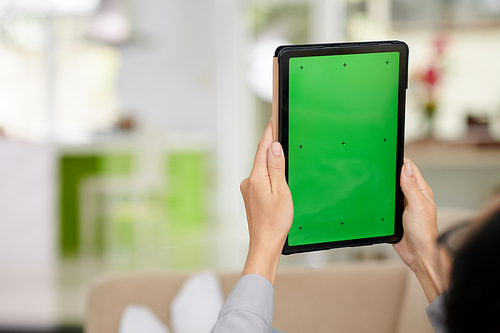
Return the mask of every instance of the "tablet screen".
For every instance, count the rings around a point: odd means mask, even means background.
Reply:
[[[372,53],[290,57],[288,65],[288,180],[294,203],[294,220],[288,236],[288,245],[293,246],[395,235],[395,223],[397,150],[399,66],[400,52],[378,52]]]

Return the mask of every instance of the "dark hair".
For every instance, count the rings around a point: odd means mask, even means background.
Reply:
[[[456,253],[451,278],[451,287],[446,299],[447,315],[447,325],[449,333],[470,332],[480,332],[484,333],[495,332],[500,332],[500,321],[499,317],[500,309],[500,209],[491,215],[470,239],[465,246]]]

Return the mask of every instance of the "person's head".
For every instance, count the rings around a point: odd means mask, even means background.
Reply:
[[[500,332],[500,320],[498,316],[500,312],[500,204],[490,204],[487,211],[480,214],[481,224],[462,248],[457,251],[453,265],[450,290],[447,296],[447,325],[450,333],[467,332]]]

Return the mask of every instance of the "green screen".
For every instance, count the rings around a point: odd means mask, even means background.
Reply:
[[[294,203],[294,218],[288,240],[290,246],[386,236],[394,235],[395,217],[399,63],[399,52],[387,52],[305,57],[292,57],[289,61],[289,109],[288,180]]]

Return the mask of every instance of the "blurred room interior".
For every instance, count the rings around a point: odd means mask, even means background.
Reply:
[[[434,191],[439,216],[453,221],[470,215],[500,187],[500,2],[496,0],[292,0],[0,0],[0,331],[38,332],[64,326],[69,331],[81,331],[86,293],[91,280],[105,271],[237,271],[242,268],[248,245],[246,218],[238,184],[249,174],[258,140],[271,115],[272,59],[275,48],[281,44],[399,39],[410,46],[410,84],[407,94],[406,155],[415,162]],[[303,266],[321,268],[331,263],[370,260],[399,260],[389,244],[298,255],[282,258],[282,267]]]

